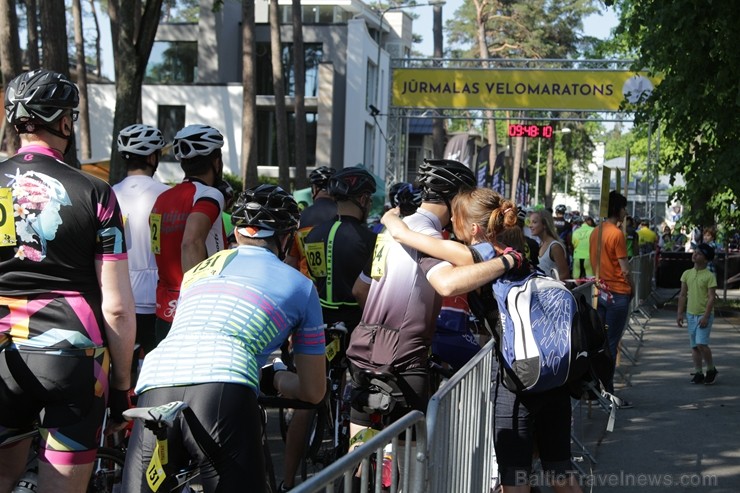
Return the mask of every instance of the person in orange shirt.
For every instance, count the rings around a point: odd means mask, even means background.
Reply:
[[[627,200],[624,196],[615,191],[609,193],[608,216],[599,227],[595,229],[590,238],[590,259],[592,267],[598,278],[602,280],[608,288],[608,293],[602,292],[599,297],[597,309],[602,320],[608,327],[608,341],[611,354],[616,359],[619,343],[625,330],[630,308],[630,304],[634,290],[630,273],[625,235],[618,226],[626,217]],[[606,384],[608,392],[613,393],[613,381]],[[631,403],[622,399],[621,407],[631,407]]]

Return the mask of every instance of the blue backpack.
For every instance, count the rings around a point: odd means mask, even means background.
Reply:
[[[513,392],[542,392],[562,386],[571,380],[580,379],[589,369],[589,353],[587,343],[581,335],[578,303],[574,296],[562,282],[534,272],[520,279],[501,278],[493,283],[493,293],[499,309],[499,323],[496,327],[499,357],[504,385]]]

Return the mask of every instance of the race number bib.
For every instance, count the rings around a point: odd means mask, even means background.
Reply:
[[[213,255],[195,266],[184,274],[182,284],[183,290],[199,280],[217,275],[221,272],[232,256],[237,254],[237,250],[223,250]]]
[[[146,480],[152,492],[157,492],[159,488],[165,480],[166,476],[163,466],[168,463],[168,445],[166,440],[157,440],[153,454],[149,465],[146,471]]]
[[[325,246],[323,242],[319,243],[309,243],[305,244],[305,254],[309,271],[314,278],[325,277],[327,276],[327,268],[325,250]]]
[[[157,254],[161,254],[161,227],[162,215],[158,213],[151,213],[149,218],[150,230],[151,249],[152,253]]]
[[[14,212],[12,196],[12,190],[9,188],[0,188],[0,247],[5,246],[16,246],[16,234],[14,220]]]
[[[386,232],[377,236],[373,254],[373,260],[371,270],[371,277],[376,280],[380,279],[384,276],[385,272],[386,258],[390,247],[393,241],[391,236]]]

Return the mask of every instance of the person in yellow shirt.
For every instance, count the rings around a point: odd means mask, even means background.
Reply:
[[[573,257],[573,276],[580,279],[588,277],[593,277],[593,272],[590,261],[590,245],[589,240],[594,227],[584,222],[585,220],[583,216],[578,215],[573,217],[571,221],[576,224],[576,228],[572,234],[572,242],[574,250]]]
[[[648,254],[654,252],[656,248],[658,240],[657,234],[650,227],[649,220],[642,220],[640,224],[640,228],[636,231],[639,238],[639,250],[640,254]]]

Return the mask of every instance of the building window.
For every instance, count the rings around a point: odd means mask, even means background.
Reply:
[[[365,108],[369,108],[370,104],[377,106],[379,105],[379,101],[377,101],[378,69],[378,65],[369,60],[367,66],[366,102]]]
[[[374,157],[375,151],[375,130],[373,125],[366,123],[365,128],[364,151],[364,163],[366,167],[372,171],[375,171],[375,161]]]
[[[260,130],[258,138],[257,149],[260,165],[278,166],[277,155],[277,143],[275,123],[275,115],[274,111],[266,110],[260,110],[257,114],[257,126]],[[315,166],[316,160],[317,118],[317,114],[306,112],[306,162],[307,166]],[[288,115],[288,128],[289,160],[290,164],[295,162],[295,113],[291,112]]]
[[[323,58],[323,46],[319,43],[308,43],[304,45],[305,75],[305,97],[318,97],[318,79],[319,65]],[[256,51],[257,55],[257,94],[264,95],[274,95],[272,76],[270,43],[257,43]],[[285,91],[287,97],[295,96],[295,84],[293,58],[293,43],[282,44],[282,60],[284,71]]]
[[[302,5],[302,23],[306,25],[321,24],[340,24],[345,23],[352,18],[353,14],[339,6],[329,5]],[[288,5],[279,5],[279,17],[282,24],[292,24],[292,6]]]
[[[158,105],[157,127],[162,131],[164,140],[168,144],[172,142],[177,132],[185,126],[186,106],[162,105]],[[162,155],[161,161],[174,162],[176,160],[173,154],[170,152]]]
[[[145,83],[154,84],[181,83],[194,83],[197,76],[197,69],[198,51],[197,42],[191,42],[155,41],[149,59],[144,79]]]

